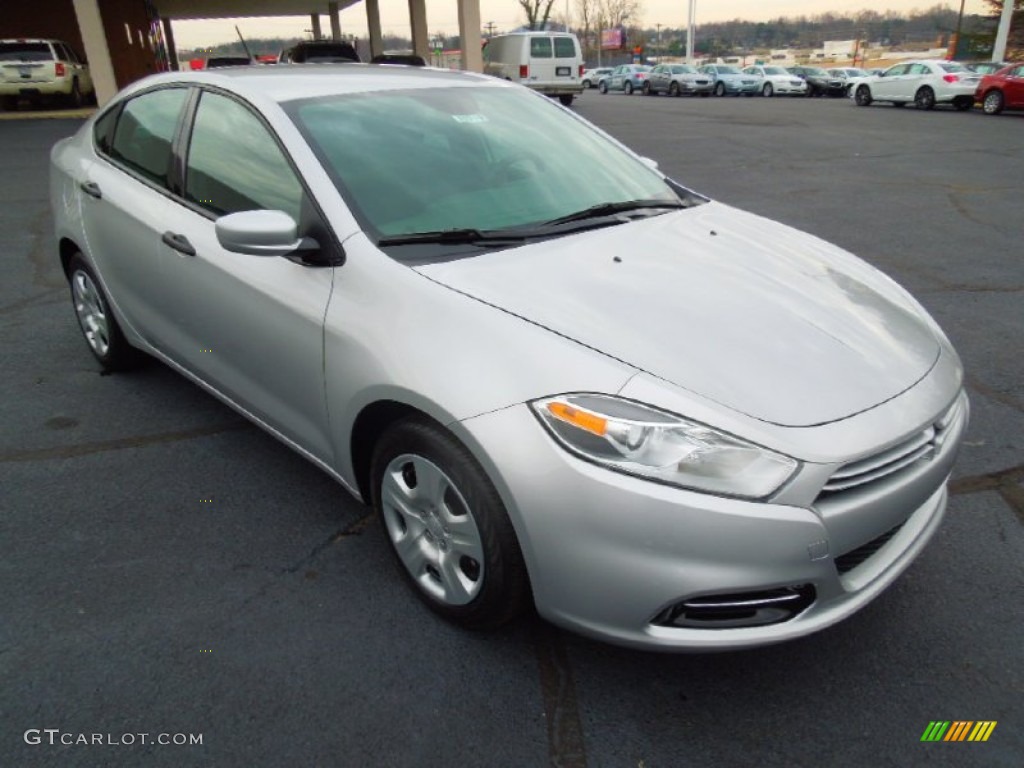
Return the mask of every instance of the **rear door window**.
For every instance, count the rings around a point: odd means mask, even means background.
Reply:
[[[0,60],[28,62],[54,60],[50,47],[47,43],[13,42],[1,42],[0,47]]]
[[[167,88],[143,94],[128,101],[124,106],[119,117],[111,146],[111,156],[148,179],[164,187],[169,187],[169,174],[171,166],[172,144],[189,90],[183,88]]]
[[[552,43],[551,38],[545,37],[531,37],[530,54],[532,58],[552,58]]]
[[[572,38],[566,37],[555,37],[554,42],[555,58],[575,58],[577,54],[575,42]]]

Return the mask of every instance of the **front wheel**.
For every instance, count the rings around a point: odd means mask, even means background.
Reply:
[[[627,80],[624,84],[623,88],[626,95],[632,95],[634,88],[632,82]]]
[[[591,81],[589,80],[582,80],[582,85],[584,89],[589,89],[593,87]]]
[[[765,83],[762,90],[762,95],[765,97],[773,97],[773,87],[771,83]]]
[[[860,86],[855,93],[855,103],[859,106],[865,107],[868,106],[872,103],[872,99],[869,88],[866,86]]]
[[[680,87],[678,82],[673,81],[670,85],[669,90],[669,94],[674,97],[680,97]]]
[[[601,94],[608,94],[608,87],[607,82],[602,80],[599,84],[598,89]]]
[[[643,84],[642,89],[642,94],[646,96],[656,95],[653,90],[649,81]]]
[[[726,92],[726,88],[724,83],[720,82],[715,85],[714,91],[714,95],[719,97],[723,97]]]
[[[406,578],[420,599],[443,618],[467,628],[488,628],[500,625],[518,616],[528,605],[530,592],[525,567],[516,536],[499,495],[483,469],[464,446],[446,429],[422,417],[401,421],[387,430],[377,445],[371,467],[374,506],[380,517],[388,540]]]
[[[915,95],[914,100],[915,109],[923,110],[932,110],[935,106],[935,95],[933,90],[926,86],[919,89]]]
[[[110,371],[124,370],[136,366],[142,354],[128,344],[111,310],[108,302],[91,268],[79,252],[73,256],[69,264],[69,276],[72,300],[78,322],[84,338],[91,352],[104,369]]]
[[[983,97],[982,108],[983,112],[988,115],[996,115],[1003,111],[1004,105],[1004,98],[1002,94],[999,90],[991,90]]]

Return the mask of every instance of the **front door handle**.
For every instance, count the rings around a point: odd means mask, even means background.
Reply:
[[[99,186],[94,182],[84,182],[80,184],[81,190],[90,196],[96,199],[102,199],[102,192]]]
[[[196,250],[185,236],[168,231],[162,234],[162,242],[178,252],[188,256],[196,256]]]

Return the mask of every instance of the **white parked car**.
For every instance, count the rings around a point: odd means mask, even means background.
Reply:
[[[917,109],[930,110],[938,104],[951,104],[960,111],[970,110],[973,105],[975,91],[982,77],[959,63],[945,60],[920,60],[897,64],[878,75],[866,78],[855,84],[851,94],[858,106],[868,106],[875,101],[885,101],[901,107],[912,101]]]
[[[744,74],[756,76],[761,80],[760,93],[767,98],[776,95],[806,95],[807,89],[806,81],[783,68],[784,67],[770,65],[766,66],[757,65],[747,67],[743,70]]]
[[[15,108],[19,99],[24,98],[35,102],[49,97],[58,98],[74,106],[80,106],[93,94],[94,89],[88,66],[71,47],[58,40],[40,39],[0,39],[0,97],[6,110]]]

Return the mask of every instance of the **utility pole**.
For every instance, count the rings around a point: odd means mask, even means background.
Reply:
[[[687,35],[687,54],[686,63],[693,65],[695,62],[694,46],[695,44],[695,28],[696,6],[696,0],[688,0],[689,4],[688,14]]]
[[[661,62],[661,36],[660,32],[662,24],[658,23],[656,26],[657,33],[656,40],[656,58],[659,65]]]
[[[496,26],[494,21],[488,21],[485,26],[487,31],[487,37],[492,37],[494,34],[495,26]]]

